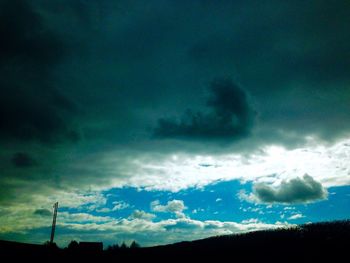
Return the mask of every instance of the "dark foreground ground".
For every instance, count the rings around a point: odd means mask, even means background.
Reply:
[[[293,228],[274,230],[260,231],[237,235],[220,236],[189,242],[183,242],[170,245],[145,248],[123,249],[112,251],[95,252],[52,248],[46,246],[25,244],[4,241],[0,241],[0,251],[2,262],[75,262],[132,262],[136,261],[151,262],[166,262],[196,260],[205,261],[242,262],[350,262],[350,221],[342,221],[312,224],[308,224]]]

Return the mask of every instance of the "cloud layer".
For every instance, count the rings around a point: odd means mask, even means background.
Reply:
[[[135,239],[143,246],[167,244],[187,240],[194,240],[212,236],[238,233],[266,229],[280,228],[289,225],[280,223],[272,224],[263,223],[256,220],[241,222],[210,220],[201,221],[188,218],[183,218],[169,219],[153,221],[155,216],[140,210],[135,210],[128,219],[117,219],[107,216],[96,216],[86,213],[74,213],[62,212],[58,213],[57,224],[57,237],[56,241],[61,246],[65,246],[72,240],[80,240],[89,241],[104,240],[105,245],[124,242],[130,242]],[[19,224],[10,226],[8,218],[0,218],[0,237],[16,237],[22,240],[29,240],[33,242],[32,237],[37,236],[35,243],[47,241],[51,217],[47,216],[48,212],[41,211],[29,214],[30,210],[23,213],[17,213],[14,211],[8,211],[7,214],[12,216],[12,220],[16,220]]]

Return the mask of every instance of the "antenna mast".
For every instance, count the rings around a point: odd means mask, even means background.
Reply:
[[[52,227],[50,240],[50,244],[53,244],[55,231],[56,225],[57,212],[58,208],[58,202],[57,202],[53,205],[54,211],[53,216]]]

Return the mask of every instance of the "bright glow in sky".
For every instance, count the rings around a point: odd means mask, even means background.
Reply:
[[[350,139],[343,139],[333,145],[326,146],[318,143],[311,139],[308,144],[301,148],[288,150],[280,146],[273,145],[265,147],[258,152],[248,156],[244,156],[237,154],[226,154],[213,156],[203,155],[195,155],[179,154],[170,156],[161,160],[157,159],[151,160],[134,161],[135,170],[134,175],[129,180],[127,184],[136,187],[144,187],[150,190],[161,190],[178,191],[190,187],[201,187],[216,181],[237,179],[243,181],[268,182],[277,185],[283,180],[287,180],[297,176],[302,177],[305,173],[310,175],[327,187],[347,185],[350,183],[350,171],[347,162],[350,156]]]

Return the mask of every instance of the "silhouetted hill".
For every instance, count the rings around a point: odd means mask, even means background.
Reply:
[[[44,246],[41,245],[24,243],[9,241],[4,241],[0,240],[0,251],[2,252],[15,249],[22,251],[38,251],[44,249]]]
[[[95,254],[77,250],[61,249],[45,246],[18,243],[12,242],[0,241],[0,254],[3,256],[9,256],[15,259],[21,257],[27,259],[34,258],[35,261],[43,260],[44,261],[51,260],[63,262],[75,260],[79,261],[100,262],[120,262],[138,260],[157,262],[194,259],[199,260],[222,260],[236,262],[324,262],[348,262],[346,257],[350,244],[350,220],[342,221],[321,223],[307,224],[295,227],[272,230],[260,231],[234,235],[218,236],[190,242],[182,242],[174,244],[154,247],[121,249],[110,250]]]
[[[170,258],[185,258],[193,256],[204,259],[212,258],[215,259],[225,257],[234,260],[240,259],[246,262],[310,262],[323,261],[328,259],[332,262],[337,262],[337,258],[342,260],[338,262],[349,262],[347,260],[343,260],[342,257],[347,255],[350,248],[350,221],[338,221],[336,222],[330,222],[307,224],[296,227],[252,232],[243,234],[220,236],[189,242],[183,242],[175,244],[144,249],[145,256],[152,255],[151,258],[158,258],[165,255]]]

